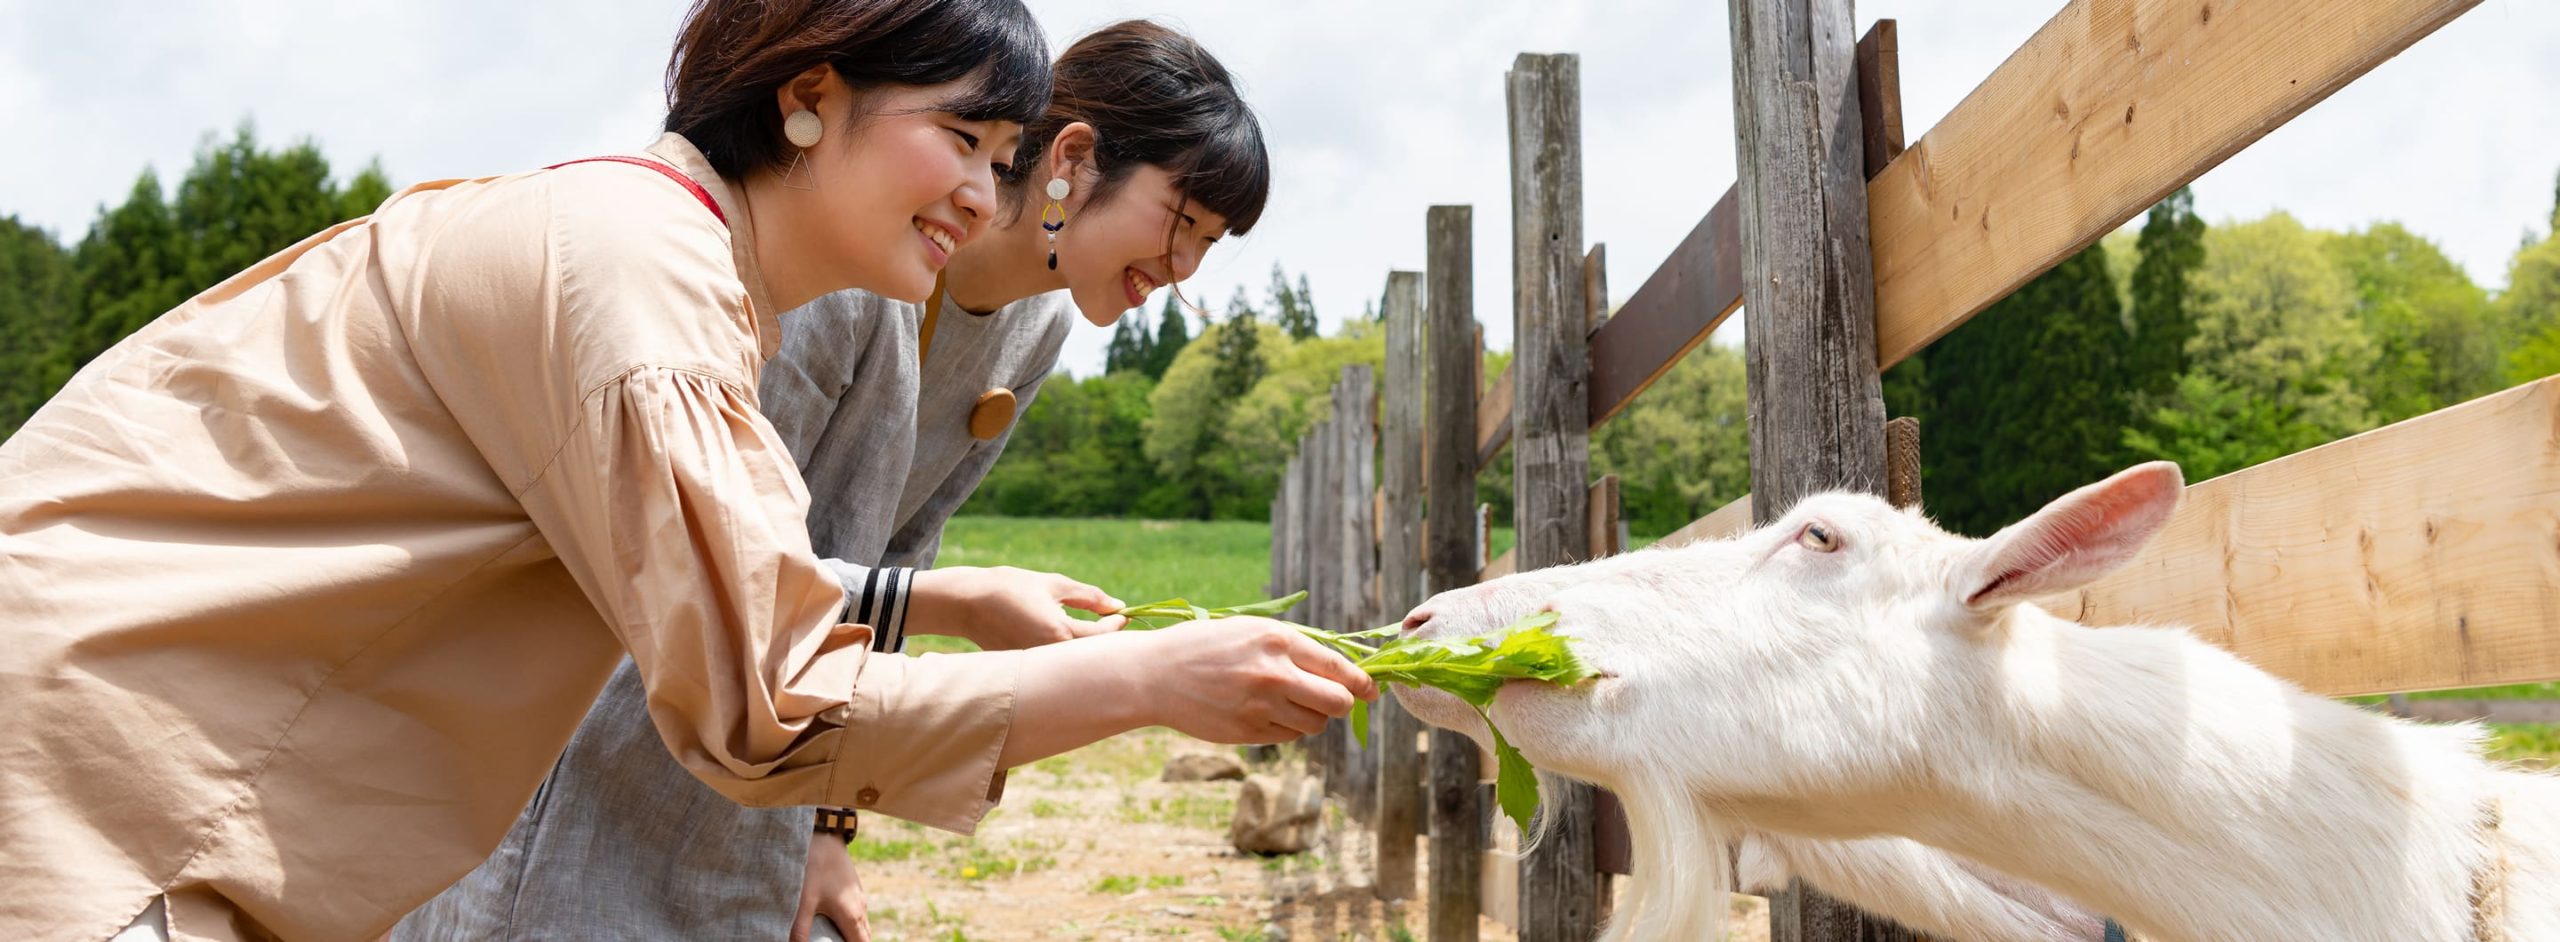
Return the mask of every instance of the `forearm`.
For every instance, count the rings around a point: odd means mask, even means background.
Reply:
[[[1143,682],[1144,660],[1130,656],[1131,645],[1108,643],[1119,639],[1099,637],[1041,647],[1021,652],[1023,660],[1017,683],[1015,720],[1001,753],[1000,768],[1015,768],[1132,730],[1160,723],[1149,688]]]

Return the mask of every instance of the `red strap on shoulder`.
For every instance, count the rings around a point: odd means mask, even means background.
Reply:
[[[611,155],[572,160],[552,165],[543,169],[555,169],[574,164],[593,162],[612,162],[644,167],[658,172],[686,189],[720,221],[723,226],[727,225],[725,215],[707,190],[699,183],[675,168],[661,162],[628,156]]]

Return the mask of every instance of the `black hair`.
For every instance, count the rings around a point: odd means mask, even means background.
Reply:
[[[667,73],[669,108],[665,129],[685,136],[722,175],[735,178],[759,169],[780,168],[791,154],[773,96],[776,89],[816,65],[827,64],[857,93],[887,85],[924,86],[975,78],[974,88],[934,107],[977,121],[998,120],[1028,124],[1047,110],[1053,76],[1042,31],[1021,0],[696,0],[685,19]]]

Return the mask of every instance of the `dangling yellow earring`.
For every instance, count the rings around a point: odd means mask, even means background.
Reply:
[[[796,149],[793,161],[782,179],[782,184],[790,189],[816,190],[813,171],[804,172],[805,157],[808,149],[817,145],[823,138],[823,120],[811,110],[803,108],[792,112],[786,119],[784,130],[786,138]],[[803,182],[794,183],[795,175]]]
[[[1054,272],[1058,266],[1056,243],[1057,234],[1064,228],[1066,217],[1061,201],[1068,197],[1071,190],[1069,181],[1061,177],[1048,181],[1045,191],[1050,200],[1042,210],[1041,221],[1048,243],[1047,267]]]

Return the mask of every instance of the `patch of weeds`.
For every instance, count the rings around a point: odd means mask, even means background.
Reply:
[[[885,839],[866,834],[858,837],[848,845],[848,853],[855,860],[873,863],[903,861],[911,859],[930,849],[930,845],[922,840],[893,838]]]
[[[2489,758],[2511,762],[2530,768],[2550,768],[2555,758],[2560,758],[2560,727],[2538,724],[2494,724],[2488,724],[2488,736],[2485,750]]]
[[[1071,812],[1070,807],[1062,803],[1045,798],[1037,798],[1032,801],[1027,809],[1034,818],[1049,818],[1065,816]]]
[[[1044,854],[1033,856],[1016,856],[981,845],[972,844],[962,849],[941,870],[942,875],[948,878],[972,882],[997,877],[1011,877],[1026,873],[1038,872],[1055,866],[1056,858]]]
[[[1093,889],[1094,893],[1114,895],[1124,895],[1135,892],[1139,886],[1138,878],[1130,875],[1106,875],[1097,881]]]
[[[1261,927],[1241,928],[1221,926],[1214,929],[1220,939],[1226,942],[1266,942],[1267,936]]]
[[[1133,797],[1125,795],[1120,810],[1121,819],[1129,823],[1163,823],[1215,830],[1226,827],[1234,816],[1234,800],[1230,797],[1208,793],[1186,792],[1167,798],[1152,798],[1139,805]]]
[[[1132,875],[1107,875],[1098,880],[1092,890],[1096,893],[1114,895],[1126,895],[1137,892],[1142,889],[1150,891],[1181,887],[1186,883],[1186,876],[1175,875],[1150,875],[1143,877]]]

